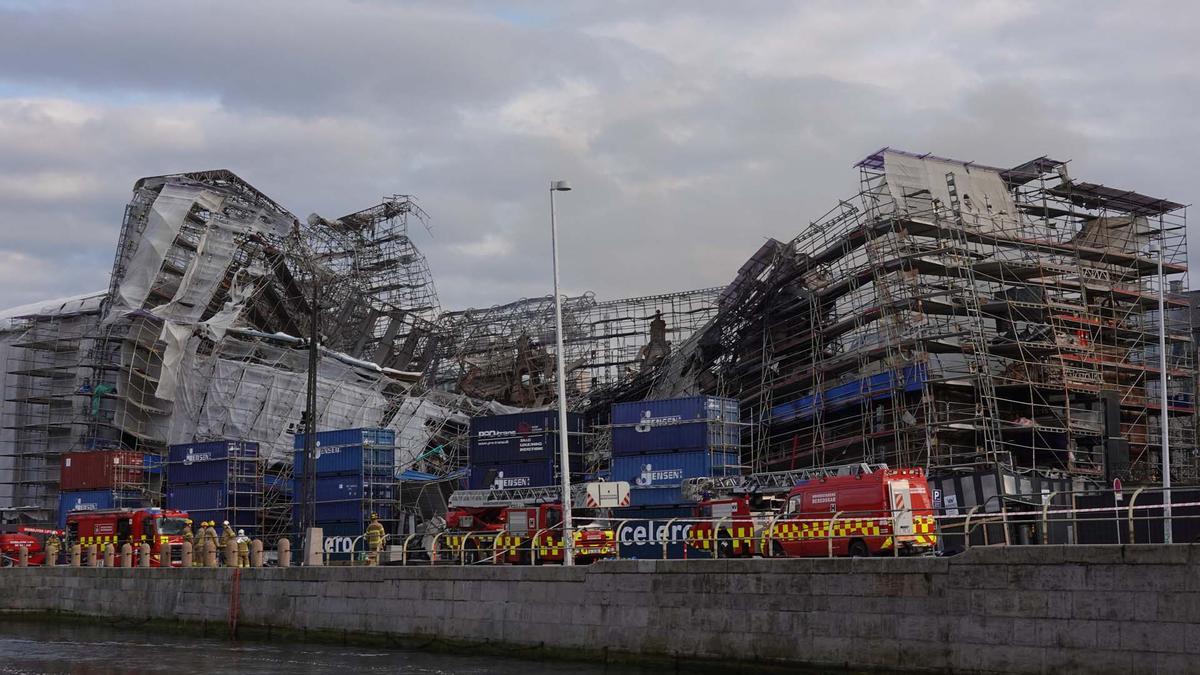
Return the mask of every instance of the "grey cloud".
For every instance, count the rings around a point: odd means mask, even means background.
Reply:
[[[0,118],[0,255],[10,252],[0,305],[91,290],[104,283],[128,190],[137,177],[200,168],[228,167],[299,214],[340,215],[396,192],[415,194],[432,216],[432,234],[413,234],[429,258],[445,306],[480,306],[549,292],[547,180],[563,177],[577,185],[561,202],[563,279],[566,290],[614,297],[723,284],[766,237],[789,238],[858,187],[852,163],[884,144],[1003,165],[1045,154],[1074,160],[1078,175],[1187,202],[1198,177],[1186,150],[1200,141],[1191,113],[1200,97],[1185,31],[1197,12],[1185,3],[1131,9],[1118,4],[1039,6],[1020,3],[896,6],[709,2],[455,3],[139,3],[0,10],[0,93]],[[30,177],[66,177],[53,188],[28,189]]]

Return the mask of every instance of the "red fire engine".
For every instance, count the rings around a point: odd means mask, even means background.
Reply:
[[[864,556],[892,553],[907,555],[932,551],[938,539],[928,484],[920,468],[889,469],[884,465],[855,465],[800,472],[784,472],[726,479],[724,485],[698,485],[700,491],[729,493],[725,496],[703,499],[696,509],[696,518],[714,519],[715,523],[699,523],[693,527],[688,544],[702,552],[727,557],[765,555],[792,557],[828,556],[831,549],[834,556]],[[786,491],[786,501],[781,508],[772,507],[770,498]]]
[[[111,543],[118,554],[124,543],[131,543],[136,561],[140,544],[147,543],[150,547],[150,565],[156,567],[166,565],[180,567],[184,530],[187,526],[187,512],[154,508],[140,509],[120,509],[70,512],[67,516],[67,537],[70,544],[77,543],[85,548],[95,543],[101,547]]]
[[[28,550],[27,564],[32,566],[46,564],[46,539],[53,535],[61,538],[62,532],[57,530],[25,526],[18,526],[10,531],[0,532],[0,564],[6,567],[18,565],[21,548]]]
[[[467,563],[486,562],[521,564],[538,563],[562,563],[565,556],[562,538],[562,509],[559,489],[555,487],[457,491],[451,497],[450,504],[453,508],[446,515],[446,531],[427,539],[426,550],[433,550],[436,560],[459,560],[460,551]],[[576,521],[573,525],[575,560],[582,564],[616,556],[615,534],[612,529],[592,522]],[[593,516],[599,510],[595,500],[590,498],[586,486],[580,485],[573,492],[573,516]],[[609,484],[615,489],[619,484]]]

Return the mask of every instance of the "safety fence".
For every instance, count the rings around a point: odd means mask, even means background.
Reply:
[[[574,556],[581,564],[603,559],[632,559],[952,555],[974,546],[1163,543],[1169,527],[1172,543],[1200,542],[1200,499],[1176,502],[1161,488],[1139,488],[1129,491],[1067,491],[1020,495],[993,496],[968,509],[833,511],[827,515],[758,513],[708,518],[679,517],[650,519],[592,517],[574,531]],[[360,535],[334,548],[328,540],[321,542],[312,565],[522,565],[561,564],[567,556],[560,527],[533,531],[441,531],[386,536],[381,540]],[[262,541],[254,540],[246,551],[231,546],[223,550],[192,551],[190,545],[171,544],[170,551],[152,551],[125,546],[70,546],[56,555],[37,560],[25,548],[0,555],[4,566],[52,564],[105,567],[180,567],[203,566],[255,567],[293,564],[289,540],[279,539],[274,554],[265,554]],[[1176,489],[1176,493],[1192,497],[1194,493]]]
[[[1064,497],[1074,501],[1102,498],[1104,493],[1086,491],[993,497],[976,506],[951,514],[944,510],[889,511],[836,511],[820,516],[787,514],[730,516],[714,518],[679,517],[664,519],[590,518],[578,532],[605,532],[612,544],[602,550],[585,548],[582,562],[608,558],[635,559],[704,558],[951,555],[975,546],[1018,545],[1163,543],[1164,522],[1176,533],[1171,543],[1200,542],[1200,501],[1172,502],[1164,512],[1161,488],[1141,488],[1116,497],[1114,506],[1058,506],[1054,501]],[[503,531],[439,532],[388,538],[386,564],[415,565],[541,564],[562,562],[561,555],[546,556],[538,541],[554,531],[542,530],[523,538]],[[1158,495],[1157,504],[1145,498]]]

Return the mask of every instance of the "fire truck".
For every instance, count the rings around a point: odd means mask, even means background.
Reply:
[[[561,492],[558,487],[535,487],[482,490],[459,490],[451,495],[444,530],[425,537],[424,547],[434,561],[456,561],[471,564],[486,562],[501,564],[562,563],[565,555],[562,537],[563,522]],[[606,507],[628,504],[628,482],[576,485],[572,491],[573,531],[575,562],[585,564],[616,555],[615,533],[612,528],[587,519],[605,514]]]
[[[694,525],[687,543],[695,550],[720,557],[806,557],[830,555],[843,556],[867,556],[887,553],[909,555],[931,552],[937,544],[936,527],[929,488],[921,468],[889,468],[885,465],[858,464],[818,469],[692,480],[684,489],[699,500],[694,517],[711,520]]]
[[[154,508],[137,509],[118,509],[69,512],[67,516],[66,527],[68,545],[77,543],[86,548],[93,544],[103,547],[111,543],[118,554],[124,543],[131,543],[136,561],[140,544],[147,543],[150,547],[150,566],[180,566],[184,531],[188,514],[183,511]]]
[[[28,550],[27,564],[31,566],[42,565],[46,563],[46,538],[52,535],[62,537],[62,532],[57,530],[25,526],[19,526],[9,531],[0,532],[0,565],[7,567],[15,566],[19,560],[20,550],[23,548]]]

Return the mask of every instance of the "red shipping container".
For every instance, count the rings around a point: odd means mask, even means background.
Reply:
[[[144,454],[130,451],[91,451],[67,453],[61,457],[60,489],[64,491],[75,490],[87,490],[129,487],[141,483],[143,479],[144,470],[143,466]]]

